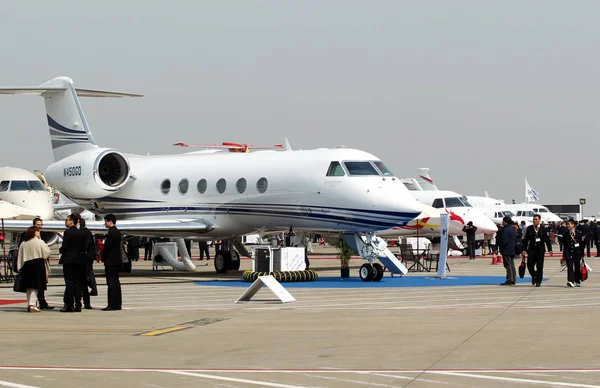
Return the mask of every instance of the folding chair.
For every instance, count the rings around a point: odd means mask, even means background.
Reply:
[[[416,272],[425,271],[425,268],[420,261],[421,257],[419,256],[415,256],[413,249],[411,244],[400,244],[400,250],[403,261],[407,263],[412,262],[411,266],[407,268],[409,272],[412,270]]]

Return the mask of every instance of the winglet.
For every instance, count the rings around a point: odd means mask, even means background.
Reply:
[[[284,142],[284,149],[287,151],[292,151],[292,150],[291,146],[287,137],[285,137]]]

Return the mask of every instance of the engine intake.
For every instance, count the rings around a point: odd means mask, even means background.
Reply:
[[[97,162],[97,166],[96,170],[99,178],[104,184],[110,187],[119,187],[124,183],[125,183],[129,176],[129,166],[127,161],[123,155],[115,152],[110,152],[101,157]]]

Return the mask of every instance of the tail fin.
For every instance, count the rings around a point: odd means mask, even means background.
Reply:
[[[95,142],[83,112],[78,96],[87,97],[141,97],[141,95],[74,88],[72,79],[66,77],[57,77],[37,87],[0,87],[0,94],[35,94],[44,97],[51,141],[55,162],[76,153],[98,147]]]
[[[433,180],[428,174],[429,168],[418,168],[417,171],[418,176],[417,181],[422,188],[427,191],[438,191],[438,189]]]

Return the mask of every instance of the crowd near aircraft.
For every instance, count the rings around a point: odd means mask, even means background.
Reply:
[[[386,267],[404,273],[405,269],[374,234],[378,231],[405,225],[421,213],[421,208],[397,177],[391,176],[384,163],[375,156],[363,151],[343,148],[307,150],[259,150],[252,152],[229,152],[222,150],[195,151],[176,155],[149,156],[125,154],[120,151],[97,146],[84,114],[78,97],[136,97],[140,95],[75,88],[70,77],[57,77],[37,87],[0,87],[0,94],[37,94],[44,98],[54,160],[44,174],[49,184],[77,204],[89,210],[99,217],[111,213],[117,216],[117,226],[126,234],[145,236],[176,237],[185,269],[195,269],[183,247],[183,238],[224,240],[223,248],[215,254],[215,267],[218,272],[239,268],[239,251],[244,251],[240,235],[273,230],[343,231],[347,239],[368,262],[372,274],[374,259],[387,260]],[[65,229],[61,221],[46,221],[44,230],[59,231]],[[104,230],[101,222],[87,224],[90,230],[100,232]],[[6,229],[25,227],[21,221],[6,222]]]

